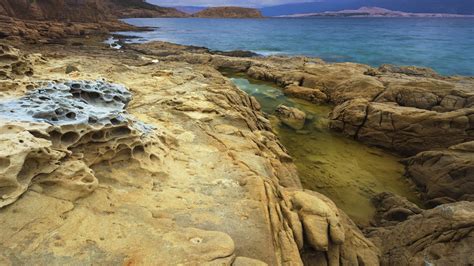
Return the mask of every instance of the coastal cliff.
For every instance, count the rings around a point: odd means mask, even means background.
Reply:
[[[69,22],[97,22],[119,18],[134,17],[182,17],[187,15],[175,9],[160,7],[147,3],[142,0],[108,0],[104,1],[92,0],[79,1],[71,0],[54,0],[50,1],[42,0],[37,1],[21,0],[0,0],[0,15],[22,19],[35,20],[47,20]]]
[[[238,7],[211,7],[193,14],[193,17],[202,18],[263,18],[262,14],[258,9]]]

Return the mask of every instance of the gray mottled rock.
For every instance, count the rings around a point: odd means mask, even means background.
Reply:
[[[87,124],[98,124],[102,125],[109,124],[119,124],[125,122],[126,119],[124,109],[131,99],[131,94],[125,87],[115,84],[111,84],[101,81],[71,81],[63,83],[51,83],[29,93],[23,97],[9,101],[0,102],[0,117],[4,119],[31,122],[44,122],[56,125]]]

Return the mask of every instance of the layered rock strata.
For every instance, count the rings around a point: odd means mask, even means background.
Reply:
[[[422,152],[406,160],[407,168],[407,175],[418,185],[424,196],[428,206],[435,206],[446,203],[465,200],[474,201],[474,142],[472,141],[452,146],[446,149]]]
[[[441,265],[468,265],[473,263],[474,259],[472,252],[472,246],[474,243],[474,202],[461,201],[456,203],[446,204],[437,207],[412,216],[405,221],[399,223],[394,226],[375,229],[369,233],[370,238],[377,246],[381,248],[382,255],[381,260],[381,265],[424,265],[428,264]]]

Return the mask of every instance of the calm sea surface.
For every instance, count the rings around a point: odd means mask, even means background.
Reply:
[[[157,27],[153,32],[128,32],[124,34],[138,36],[132,41],[139,42],[159,40],[182,44],[202,46],[218,50],[250,50],[265,55],[278,54],[315,56],[331,62],[352,61],[377,66],[387,63],[401,65],[428,66],[445,75],[467,75],[474,76],[474,18],[313,18],[229,19],[192,19],[154,18],[152,19],[130,19],[124,20],[132,25]]]

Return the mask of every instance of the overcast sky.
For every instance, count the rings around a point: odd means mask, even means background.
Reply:
[[[315,0],[147,0],[148,2],[153,3],[158,5],[169,6],[226,6],[230,5],[241,6],[250,6],[257,7],[274,5],[290,3],[312,2]]]

